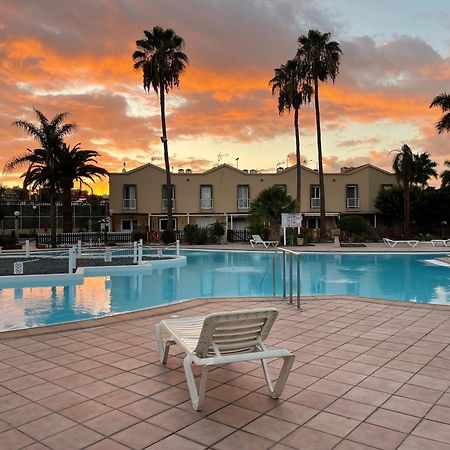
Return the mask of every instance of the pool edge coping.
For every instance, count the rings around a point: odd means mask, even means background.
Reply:
[[[115,323],[152,317],[156,317],[188,309],[193,303],[197,306],[199,304],[212,302],[216,303],[231,302],[239,302],[243,298],[233,297],[229,298],[225,297],[213,298],[210,297],[206,298],[196,298],[168,305],[161,305],[136,311],[126,312],[93,319],[86,319],[58,324],[41,326],[25,329],[0,331],[0,341],[17,338],[34,336],[69,331],[81,330],[95,328]],[[322,296],[306,296],[301,298],[302,302],[333,300],[357,301],[388,306],[407,307],[436,310],[450,310],[450,305],[435,304],[431,303],[427,304],[420,303],[406,302],[399,300],[387,300],[363,297],[334,295]],[[250,302],[259,302],[264,301],[288,303],[288,299],[283,300],[278,297],[250,297],[244,299]],[[297,310],[294,304],[291,306]],[[163,307],[165,311],[160,311]]]

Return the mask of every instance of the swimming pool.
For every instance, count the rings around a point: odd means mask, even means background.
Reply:
[[[148,274],[137,274],[130,272],[118,275],[89,277],[52,286],[50,282],[34,286],[6,287],[0,290],[0,330],[16,329],[67,322],[138,310],[199,297],[252,297],[272,295],[272,254],[264,252],[216,251],[181,251],[188,258],[185,267],[157,268]],[[306,253],[301,256],[301,295],[342,295],[359,296],[427,303],[450,304],[450,268],[428,264],[426,260],[447,255],[417,253],[403,254]],[[276,282],[277,294],[281,296],[281,254],[277,260]]]

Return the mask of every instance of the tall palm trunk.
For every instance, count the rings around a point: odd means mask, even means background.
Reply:
[[[296,164],[297,162],[296,171],[296,184],[297,182],[296,191],[296,196],[298,211],[300,212],[301,208],[300,204],[301,198],[301,162],[300,147],[299,124],[298,122],[299,114],[298,108],[295,109],[294,120],[295,133],[296,143]]]
[[[51,245],[54,249],[55,248],[57,247],[56,236],[56,194],[54,186],[50,187],[50,216],[51,238]]]
[[[404,179],[404,229],[405,237],[408,238],[410,237],[410,208],[411,210],[410,201],[410,185],[408,181]]]
[[[172,209],[172,190],[171,177],[169,155],[168,150],[167,133],[166,129],[165,106],[165,91],[164,84],[160,81],[160,104],[161,116],[162,134],[163,134],[162,138],[164,150],[164,157],[166,174],[167,196],[167,230],[173,230]]]
[[[318,79],[316,76],[314,79],[314,96],[315,102],[316,124],[317,139],[318,155],[318,160],[320,195],[320,240],[322,241],[326,240],[325,207],[325,199],[324,178],[323,169],[322,150],[321,135],[320,118],[319,95],[319,86]]]
[[[62,185],[62,192],[63,214],[63,233],[71,233],[73,230],[73,224],[71,200],[71,196],[72,182],[69,180],[63,180]]]

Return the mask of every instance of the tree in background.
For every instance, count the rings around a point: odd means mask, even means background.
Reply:
[[[430,103],[430,108],[437,107],[441,108],[443,115],[440,120],[436,123],[436,127],[439,133],[441,133],[445,131],[448,132],[450,131],[450,94],[442,93],[434,98],[431,104]]]
[[[270,228],[270,238],[274,240],[279,240],[280,235],[281,217],[281,213],[290,213],[296,211],[296,202],[286,191],[283,187],[277,186],[273,186],[263,190],[252,204],[250,209],[251,221],[253,225],[259,225],[264,224]]]
[[[51,242],[53,247],[56,247],[56,197],[59,186],[60,176],[57,164],[57,154],[63,144],[65,137],[77,129],[77,125],[73,123],[63,123],[69,114],[65,112],[55,115],[50,121],[40,110],[34,109],[36,115],[38,119],[37,125],[31,122],[20,119],[14,122],[13,125],[23,129],[31,136],[38,141],[40,148],[32,150],[28,149],[26,153],[11,158],[5,165],[5,172],[11,172],[27,165],[26,171],[22,175],[24,188],[30,188],[33,190],[40,188],[46,188],[49,192],[51,208]]]
[[[325,82],[330,80],[334,83],[339,71],[340,58],[342,54],[338,41],[330,41],[331,33],[322,33],[316,30],[309,30],[308,35],[303,35],[298,38],[298,42],[299,46],[296,57],[306,69],[306,77],[309,85],[312,82],[314,90],[314,99],[316,119],[317,144],[318,152],[318,162],[320,193],[320,240],[326,240],[325,211],[325,196],[323,166],[323,160],[321,134],[319,98],[319,82]]]
[[[441,179],[441,189],[445,189],[450,188],[450,160],[448,160],[444,162],[445,166],[449,167],[449,169],[445,169],[440,175]]]
[[[280,115],[286,111],[290,112],[294,108],[294,125],[296,145],[296,197],[298,210],[300,211],[301,185],[301,154],[300,143],[299,120],[299,111],[302,104],[310,104],[312,95],[312,87],[305,81],[305,68],[299,59],[293,59],[278,68],[274,69],[274,76],[269,83],[272,87],[272,94],[278,92],[278,111]]]
[[[57,161],[58,171],[60,175],[60,183],[62,192],[63,212],[63,232],[70,233],[73,231],[73,222],[71,202],[72,200],[72,190],[75,182],[78,182],[81,190],[82,185],[90,187],[87,180],[94,182],[96,178],[108,175],[108,170],[98,166],[96,158],[100,155],[97,151],[91,150],[85,150],[81,148],[79,143],[72,148],[64,143],[61,148],[57,150]]]
[[[159,95],[162,131],[162,135],[161,139],[164,149],[164,156],[166,176],[166,183],[168,192],[167,197],[167,226],[169,230],[173,230],[172,211],[172,190],[170,166],[166,125],[165,102],[165,95],[171,88],[179,86],[179,79],[188,62],[187,55],[181,51],[184,46],[184,41],[181,37],[177,35],[173,29],[164,29],[156,25],[151,31],[144,30],[145,39],[136,40],[137,49],[132,55],[135,70],[142,70],[143,76],[143,86],[145,91],[149,92],[151,87]]]
[[[438,175],[435,169],[437,163],[430,159],[430,155],[426,152],[419,154],[415,154],[414,157],[416,165],[416,172],[415,183],[421,185],[423,189],[426,187],[431,177],[437,178]]]

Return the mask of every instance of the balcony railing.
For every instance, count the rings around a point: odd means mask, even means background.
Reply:
[[[355,208],[359,208],[359,198],[347,198],[346,201],[346,206],[348,209]]]
[[[247,198],[238,198],[238,210],[248,210],[250,206],[250,200]]]
[[[136,208],[136,199],[123,199],[123,207],[124,209],[128,209],[135,210]]]
[[[203,210],[212,210],[213,208],[213,199],[209,198],[200,198],[200,209]]]
[[[168,205],[168,199],[164,199],[163,197],[162,202],[162,209],[165,210],[167,209]],[[172,199],[172,209],[175,210],[175,203],[176,205],[175,199]]]
[[[316,209],[320,208],[320,198],[311,198],[310,201],[310,205],[311,209]]]

